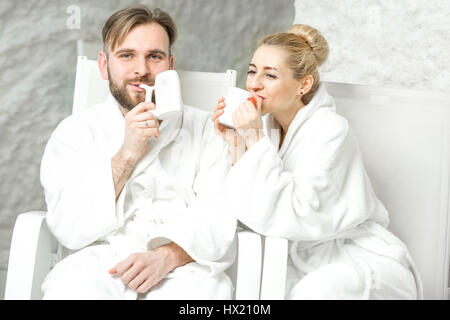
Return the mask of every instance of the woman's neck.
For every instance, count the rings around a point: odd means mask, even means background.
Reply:
[[[298,106],[290,109],[288,109],[292,111],[288,112],[284,111],[279,113],[272,113],[273,117],[274,117],[281,127],[280,140],[280,145],[279,147],[281,148],[283,142],[288,130],[290,125],[295,117],[298,111],[303,107],[304,107],[304,103]]]

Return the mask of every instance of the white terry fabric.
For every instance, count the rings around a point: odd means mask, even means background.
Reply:
[[[310,103],[298,111],[289,128],[282,146],[279,151],[279,125],[271,115],[264,116],[265,137],[256,143],[230,170],[226,183],[227,210],[250,228],[263,235],[282,237],[290,240],[288,278],[288,290],[296,290],[301,293],[288,292],[287,297],[342,298],[373,298],[375,290],[378,298],[389,297],[402,299],[422,298],[422,286],[420,277],[405,245],[395,236],[386,229],[389,222],[388,213],[375,194],[365,170],[357,142],[345,118],[337,114],[333,99],[321,84],[319,89]],[[391,278],[403,279],[402,285],[406,288],[399,291],[400,284],[396,287],[385,287],[385,292],[375,289],[388,280],[388,273]],[[334,277],[324,277],[324,272]],[[387,262],[391,263],[391,267],[386,267]]]
[[[215,135],[208,113],[186,106],[179,115],[161,123],[159,139],[153,138],[149,140],[148,153],[142,158],[129,178],[116,203],[111,164],[111,160],[121,147],[124,138],[125,120],[114,97],[110,96],[107,101],[64,119],[53,133],[46,147],[41,165],[41,182],[44,188],[48,210],[46,220],[50,230],[63,246],[71,250],[81,250],[71,255],[69,260],[75,263],[78,256],[82,261],[93,260],[104,249],[113,254],[111,267],[132,253],[146,251],[172,241],[181,246],[196,262],[178,268],[169,274],[168,278],[177,276],[187,272],[197,272],[209,277],[223,277],[223,272],[233,263],[235,256],[235,240],[236,222],[234,218],[218,214],[214,207],[218,189],[228,171],[227,150],[223,141]],[[91,256],[81,253],[88,246]],[[51,284],[47,283],[42,287],[50,290]]]

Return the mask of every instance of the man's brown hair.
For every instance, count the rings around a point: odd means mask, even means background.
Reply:
[[[136,26],[154,22],[160,24],[167,32],[169,39],[169,56],[171,47],[175,40],[177,35],[176,25],[170,15],[166,12],[158,8],[152,13],[150,9],[142,5],[135,6],[132,6],[121,10],[113,14],[106,22],[103,28],[102,33],[104,48],[105,53],[108,55],[110,49],[112,51],[123,42],[127,34]]]

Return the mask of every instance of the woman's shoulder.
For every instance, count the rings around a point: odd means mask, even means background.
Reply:
[[[311,135],[315,137],[315,139],[322,140],[334,140],[338,138],[344,139],[350,131],[350,126],[348,120],[344,117],[336,113],[333,109],[329,108],[322,108],[317,110],[305,124],[304,127],[304,131],[307,135]]]

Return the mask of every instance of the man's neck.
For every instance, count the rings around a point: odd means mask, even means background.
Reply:
[[[120,105],[119,104],[119,108],[123,116],[125,117],[126,115],[129,111],[129,110],[125,108]]]

